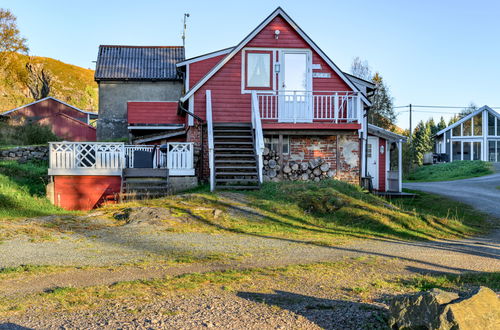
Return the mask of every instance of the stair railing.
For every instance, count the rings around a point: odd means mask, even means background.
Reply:
[[[252,127],[254,131],[255,141],[255,150],[257,155],[258,161],[258,174],[259,182],[262,183],[263,181],[263,172],[262,174],[263,166],[263,152],[265,147],[264,143],[264,139],[261,120],[259,107],[259,103],[256,91],[252,91]]]
[[[215,190],[215,172],[214,149],[214,141],[212,111],[211,90],[206,90],[206,116],[208,132],[208,139],[209,159],[210,181],[210,190],[213,191]]]

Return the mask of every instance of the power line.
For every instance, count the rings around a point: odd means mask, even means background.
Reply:
[[[469,106],[456,106],[436,105],[413,105],[412,103],[411,107],[416,108],[439,108],[458,109],[466,109],[471,107]],[[408,108],[411,106],[409,105],[403,105],[399,106],[393,107],[394,109],[401,108]],[[491,107],[489,108],[496,109],[500,109],[500,107]]]

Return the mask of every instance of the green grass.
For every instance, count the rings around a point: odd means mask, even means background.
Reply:
[[[51,204],[45,196],[45,187],[47,180],[47,164],[42,162],[29,162],[24,164],[20,164],[14,161],[0,161],[0,220],[41,216],[59,214],[69,214],[70,212],[61,209]]]
[[[482,176],[494,173],[491,163],[482,161],[454,161],[456,162],[438,164],[425,166],[422,166],[416,169],[408,175],[405,181],[408,182],[422,182],[445,181],[449,181],[469,178]]]
[[[487,216],[463,204],[439,197],[420,193],[416,199],[399,201],[394,204],[384,199],[367,193],[356,186],[333,180],[327,180],[317,183],[288,182],[276,183],[264,183],[261,190],[243,193],[225,192],[211,193],[203,188],[191,193],[160,199],[105,206],[103,210],[111,215],[121,212],[126,208],[144,206],[169,208],[171,215],[168,231],[175,232],[226,232],[282,239],[327,246],[337,245],[352,238],[385,238],[409,240],[421,240],[441,238],[460,238],[485,232],[488,228],[486,222]]]
[[[403,282],[404,286],[415,288],[421,291],[425,291],[433,288],[450,289],[471,286],[486,286],[496,291],[500,291],[500,272],[492,272],[488,273],[468,273],[457,275],[458,274],[435,275],[436,276],[428,275],[419,275]]]

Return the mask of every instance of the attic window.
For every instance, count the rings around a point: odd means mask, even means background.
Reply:
[[[264,52],[250,51],[246,53],[246,87],[254,89],[267,89],[271,88],[271,52]]]

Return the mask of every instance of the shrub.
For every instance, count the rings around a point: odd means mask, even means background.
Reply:
[[[26,145],[45,144],[51,141],[59,141],[60,139],[51,131],[50,127],[37,124],[38,123],[29,123],[24,125],[16,126],[10,125],[6,123],[0,123],[0,145]]]

